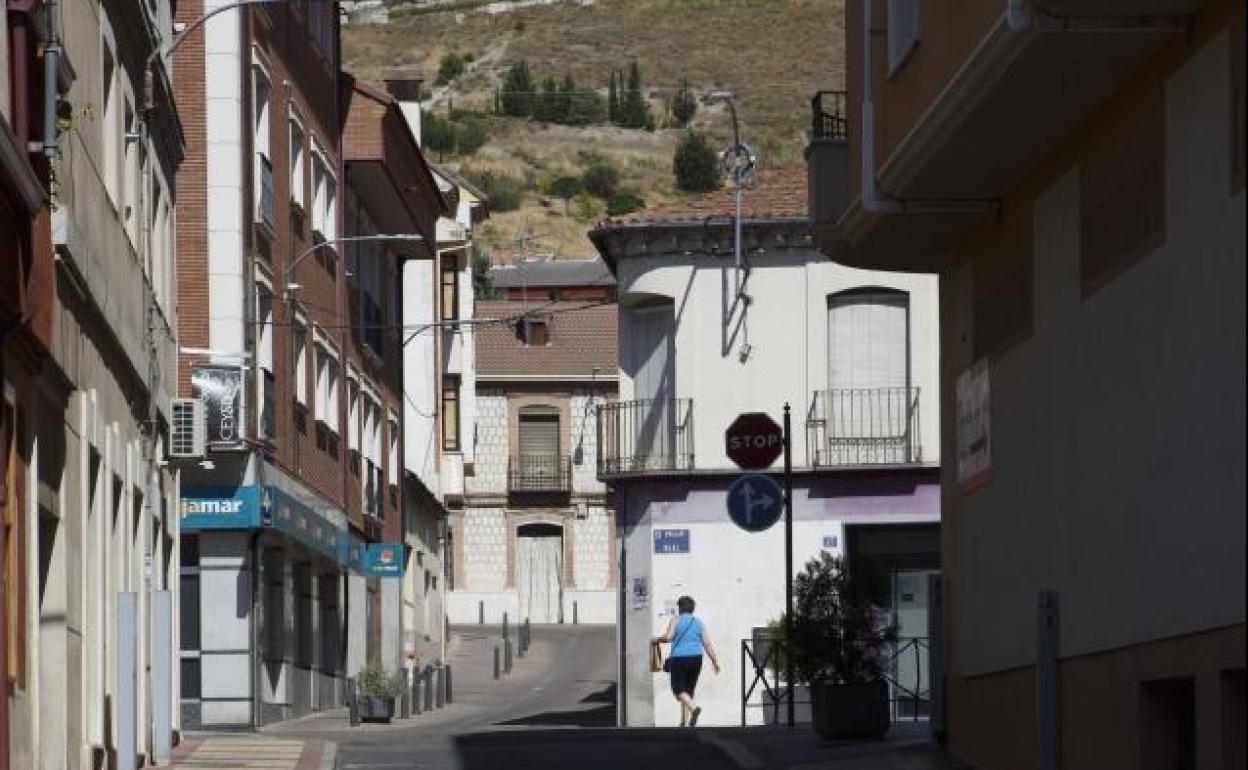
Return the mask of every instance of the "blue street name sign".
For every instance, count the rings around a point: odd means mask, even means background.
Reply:
[[[690,531],[686,529],[656,529],[654,533],[654,554],[682,554],[690,552]]]
[[[733,522],[745,530],[752,532],[761,532],[771,527],[779,518],[783,510],[784,496],[781,486],[768,476],[757,474],[744,474],[736,479],[729,488],[727,502],[728,513]]]

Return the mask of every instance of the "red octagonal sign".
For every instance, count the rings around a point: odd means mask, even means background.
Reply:
[[[783,433],[781,427],[765,413],[743,413],[734,420],[725,433],[727,455],[742,469],[763,469],[768,467],[783,453]]]

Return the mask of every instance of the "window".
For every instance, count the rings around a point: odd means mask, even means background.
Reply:
[[[292,329],[292,337],[294,352],[294,378],[293,395],[295,403],[306,408],[307,404],[307,328],[305,320],[296,314]]]
[[[550,340],[549,322],[544,318],[526,318],[518,323],[517,328],[518,337],[526,346],[544,346],[549,344]]]
[[[330,346],[326,339],[317,339],[316,348],[316,394],[315,415],[316,421],[332,433],[338,434],[338,374],[339,370],[338,355]]]
[[[274,405],[273,309],[273,294],[271,286],[261,275],[256,283],[256,378],[259,437],[270,440],[276,436]]]
[[[0,406],[0,448],[3,452],[4,468],[3,525],[3,572],[0,577],[4,582],[3,600],[4,606],[5,663],[9,686],[25,690],[25,610],[22,562],[24,557],[22,524],[23,512],[21,479],[24,470],[19,454],[22,443],[22,430],[19,424],[20,412],[7,397]]]
[[[270,140],[270,104],[271,89],[268,76],[260,66],[253,66],[253,146],[254,150],[253,173],[253,198],[255,209],[255,221],[266,225],[272,229],[275,225],[273,202],[271,149]]]
[[[297,116],[292,113],[289,120],[290,180],[290,193],[292,202],[301,208],[305,208],[306,192],[306,136],[303,128]]]
[[[454,376],[444,377],[441,397],[442,427],[442,445],[443,451],[452,452],[461,452],[460,427],[460,413],[459,378]]]
[[[122,154],[121,117],[118,105],[118,95],[119,87],[114,44],[110,27],[106,19],[101,18],[101,30],[103,37],[101,48],[101,87],[103,110],[101,123],[104,185],[114,205],[119,206],[121,202],[121,160]]]
[[[388,449],[387,456],[387,476],[392,493],[397,493],[401,472],[399,460],[399,418],[394,412],[390,412],[388,417],[387,426]]]
[[[455,260],[450,260],[443,264],[441,274],[441,318],[445,321],[453,321],[459,319],[459,276]]]
[[[316,49],[326,62],[332,62],[334,54],[334,41],[336,24],[335,13],[336,3],[329,3],[317,4],[309,3],[306,9],[308,16],[308,26]]]
[[[517,467],[522,483],[530,484],[559,478],[560,468],[560,413],[557,407],[540,405],[523,407],[518,416]]]
[[[887,40],[888,74],[893,75],[903,66],[920,39],[921,19],[921,0],[888,0]]]
[[[898,291],[866,289],[850,291],[830,296],[828,302],[828,387],[834,390],[904,388],[908,386],[908,294]]]
[[[314,149],[312,160],[313,199],[312,204],[312,228],[323,240],[332,241],[336,236],[336,182],[333,176],[329,162],[323,153],[318,149]]]
[[[137,117],[132,99],[127,92],[124,102],[124,132],[123,136],[124,156],[123,178],[120,185],[122,200],[121,214],[125,231],[132,245],[137,249],[139,245],[139,205],[138,194],[140,187],[142,164],[139,145],[137,139],[131,140],[138,132]]]
[[[357,476],[360,471],[360,455],[361,423],[360,405],[361,401],[358,378],[350,368],[348,374],[348,426],[347,426],[350,469]]]

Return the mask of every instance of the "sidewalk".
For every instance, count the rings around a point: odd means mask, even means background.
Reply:
[[[713,728],[697,729],[697,739],[703,743],[714,746],[729,757],[740,770],[761,770],[765,768],[783,768],[787,770],[965,770],[964,766],[952,759],[930,739],[926,723],[896,723],[882,740],[855,742],[832,742],[820,738],[807,723],[791,730],[786,727]]]
[[[184,738],[173,752],[171,768],[181,770],[334,770],[337,747],[332,742],[319,740],[291,740],[255,735],[192,735]]]

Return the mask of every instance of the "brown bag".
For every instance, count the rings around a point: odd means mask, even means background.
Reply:
[[[660,641],[656,640],[651,640],[650,645],[650,669],[652,673],[664,670]]]

